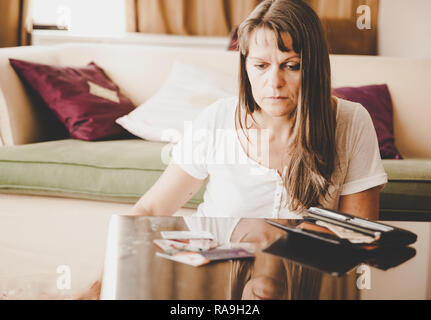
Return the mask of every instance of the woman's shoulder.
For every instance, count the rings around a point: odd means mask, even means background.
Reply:
[[[372,122],[371,117],[369,113],[366,108],[362,106],[362,104],[339,98],[337,98],[338,103],[337,104],[337,127],[341,126],[352,129],[360,126],[367,125]]]
[[[374,139],[376,134],[371,116],[366,109],[359,103],[342,99],[338,99],[338,103],[336,134],[338,147],[345,152],[350,153],[358,143],[358,141],[372,141],[367,138]]]
[[[196,122],[200,122],[204,121],[208,123],[212,123],[216,127],[220,127],[224,123],[229,123],[231,119],[231,115],[234,113],[236,106],[238,102],[238,96],[234,96],[220,99],[208,106],[203,109],[200,113],[195,120]]]
[[[223,113],[231,111],[235,108],[238,103],[238,97],[236,96],[232,96],[230,97],[222,98],[216,101],[213,105],[218,111]]]

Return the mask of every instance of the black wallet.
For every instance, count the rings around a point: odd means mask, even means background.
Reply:
[[[328,223],[332,225],[344,228],[374,239],[374,240],[366,244],[359,244],[350,242],[349,240],[338,237],[331,232],[321,232],[283,225],[275,220],[265,219],[266,222],[277,227],[294,234],[299,237],[303,237],[330,243],[328,244],[347,246],[356,249],[376,250],[385,247],[399,247],[406,246],[413,243],[417,240],[417,235],[410,231],[385,224],[360,218],[355,216],[337,211],[314,207],[308,208],[308,216],[304,217],[304,221],[315,225],[320,225],[319,222]]]
[[[342,212],[313,207],[308,210],[308,214],[300,225],[294,226],[285,220],[265,219],[266,222],[287,232],[286,236],[275,241],[262,251],[283,257],[312,268],[338,276],[341,276],[359,264],[364,263],[385,270],[396,266],[415,256],[416,250],[407,245],[416,242],[417,236],[413,232],[377,222],[356,217]],[[341,238],[329,230],[322,227],[322,222],[351,230],[372,240],[367,243],[353,243],[345,238]],[[304,222],[317,228],[307,228],[301,227]]]
[[[277,240],[264,249],[265,252],[284,257],[304,265],[338,276],[342,275],[356,266],[363,263],[385,270],[400,264],[413,257],[416,253],[415,249],[407,246],[417,241],[417,235],[407,230],[384,224],[364,219],[351,215],[327,209],[311,207],[308,211],[308,216],[304,217],[304,222],[317,227],[313,229],[287,224],[283,221],[271,219],[265,219],[266,222],[287,232],[286,236]],[[315,231],[323,228],[319,221],[348,229],[371,239],[370,243],[353,243],[347,239],[339,237],[329,230],[321,231]]]
[[[286,236],[279,238],[263,250],[263,252],[279,256],[313,269],[339,277],[347,273],[361,264],[366,264],[382,270],[387,270],[397,266],[407,261],[416,255],[416,250],[410,246],[381,248],[370,252],[363,250],[357,250],[344,246],[334,246],[325,242],[320,241],[316,242],[310,238],[299,239],[289,233]]]

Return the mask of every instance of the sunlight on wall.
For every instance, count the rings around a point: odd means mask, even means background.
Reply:
[[[68,26],[70,31],[79,34],[96,34],[111,35],[117,33],[121,33],[125,31],[125,0],[93,0],[89,1],[85,0],[33,0],[33,18],[34,24],[51,25]]]
[[[431,22],[430,18],[431,6],[431,1],[427,0],[416,0],[412,1],[398,0],[380,0],[379,7],[379,26],[378,28],[379,54],[385,56],[398,56],[420,58],[431,58],[431,38],[428,31],[431,30]]]

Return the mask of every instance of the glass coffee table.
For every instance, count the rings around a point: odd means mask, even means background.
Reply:
[[[388,252],[377,257],[358,259],[327,255],[323,252],[315,255],[309,254],[313,249],[308,250],[276,228],[267,224],[261,219],[204,218],[192,217],[154,217],[112,216],[109,227],[101,294],[101,299],[200,300],[251,299],[255,298],[280,299],[431,299],[431,222],[399,222],[384,221],[383,223],[409,230],[417,234],[418,238],[410,247]],[[218,242],[228,244],[232,233],[236,238],[235,242],[246,241],[255,251],[255,257],[214,262],[197,267],[169,260],[159,256],[160,249],[154,245],[153,240],[162,238],[160,232],[173,230],[209,231],[214,235]],[[235,233],[240,222],[244,227],[244,234]],[[295,224],[295,219],[285,222]]]

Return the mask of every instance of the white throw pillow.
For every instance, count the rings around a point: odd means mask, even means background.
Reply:
[[[187,64],[180,61],[174,61],[171,71],[167,79],[160,89],[148,100],[127,115],[117,119],[116,122],[131,133],[139,137],[148,140],[176,143],[183,134],[184,128],[184,121],[193,121],[196,116],[207,106],[222,98],[237,95],[237,78],[212,70]]]

